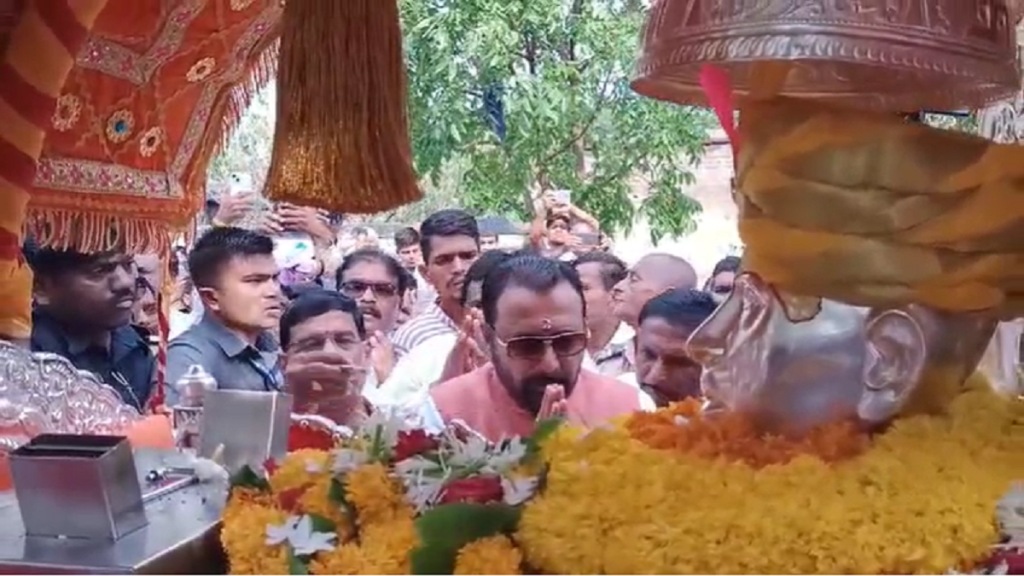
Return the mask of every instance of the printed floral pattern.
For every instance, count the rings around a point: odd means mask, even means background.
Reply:
[[[106,134],[108,140],[114,143],[120,143],[126,141],[132,134],[134,127],[134,118],[131,112],[125,109],[121,109],[112,114],[107,121]]]
[[[193,83],[200,82],[209,77],[216,67],[216,61],[211,57],[206,57],[196,62],[189,70],[186,75],[187,80]]]
[[[154,127],[147,130],[142,136],[140,140],[139,150],[141,155],[147,158],[152,156],[156,151],[163,139],[163,132],[160,128]]]
[[[63,132],[71,129],[77,122],[81,112],[82,104],[81,99],[74,95],[70,94],[64,94],[57,100],[57,104],[52,117],[52,123],[55,130]]]

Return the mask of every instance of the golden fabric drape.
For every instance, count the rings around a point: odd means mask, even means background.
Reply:
[[[277,123],[267,187],[268,198],[345,213],[371,213],[392,209],[422,197],[413,168],[406,107],[406,81],[397,0],[306,0],[286,3],[283,13],[277,83]]]
[[[779,98],[765,101],[748,101],[741,106],[737,168],[737,199],[740,206],[739,232],[746,245],[744,266],[777,287],[793,294],[824,297],[866,306],[890,306],[916,302],[952,312],[985,312],[1004,319],[1024,315],[1024,146],[996,144],[974,136],[904,122],[895,116],[835,108],[809,101]]]

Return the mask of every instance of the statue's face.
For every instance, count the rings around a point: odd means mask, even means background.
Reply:
[[[973,370],[991,335],[993,322],[957,315],[946,315],[917,306],[881,311],[855,307],[828,300],[821,301],[820,310],[796,311],[800,317],[792,321],[778,295],[753,274],[738,276],[732,294],[689,339],[690,353],[703,364],[702,387],[710,406],[749,413],[766,430],[796,432],[830,421],[852,417],[870,427],[886,423],[903,410],[936,410]]]

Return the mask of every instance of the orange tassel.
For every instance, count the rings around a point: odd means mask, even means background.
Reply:
[[[422,198],[413,167],[408,131],[406,81],[397,0],[304,0],[285,3],[277,80],[277,124],[267,190],[268,198],[344,213],[372,213],[391,209]]]

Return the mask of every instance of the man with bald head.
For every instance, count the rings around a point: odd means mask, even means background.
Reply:
[[[640,313],[646,303],[660,294],[676,289],[695,289],[697,285],[697,277],[694,268],[684,259],[670,254],[654,253],[640,259],[625,278],[615,286],[613,297],[616,317],[635,329],[638,325]]]
[[[662,253],[654,253],[643,257],[635,264],[626,277],[615,286],[612,293],[614,313],[620,320],[634,329],[638,329],[641,311],[648,302],[658,296],[675,289],[695,289],[697,285],[696,272],[686,260],[670,254]],[[625,347],[626,356],[623,363],[624,367],[620,379],[635,385],[637,380],[632,373],[635,369],[636,336]]]

